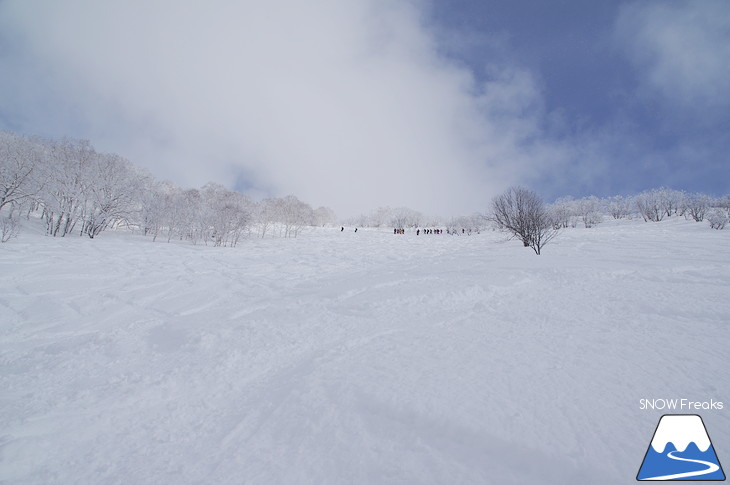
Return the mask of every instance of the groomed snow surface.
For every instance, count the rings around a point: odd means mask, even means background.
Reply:
[[[0,246],[0,482],[18,484],[374,484],[392,483],[485,484],[633,484],[660,415],[681,411],[640,410],[639,399],[678,398],[725,402],[723,411],[684,410],[702,415],[720,461],[730,462],[730,231],[712,231],[707,225],[675,218],[657,223],[608,221],[593,229],[567,229],[539,255],[494,231],[470,236],[392,234],[392,230],[315,229],[295,239],[247,239],[232,249],[159,242],[133,234],[106,232],[97,239],[46,237],[30,222],[18,238]]]

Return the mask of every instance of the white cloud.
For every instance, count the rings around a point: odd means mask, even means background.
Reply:
[[[636,2],[623,7],[616,24],[616,40],[626,52],[640,75],[642,89],[645,96],[660,96],[663,102],[684,109],[691,109],[706,116],[708,109],[726,111],[730,105],[730,4],[725,0],[704,0],[679,2]]]
[[[422,211],[444,215],[482,209],[496,192],[560,158],[560,149],[540,139],[541,95],[530,74],[510,66],[494,67],[491,81],[479,87],[470,72],[440,56],[434,38],[421,22],[418,4],[372,0],[274,0],[267,2],[124,1],[106,2],[76,0],[24,2],[17,0],[0,3],[0,27],[16,50],[0,54],[0,69],[14,68],[22,80],[1,84],[15,91],[0,102],[1,109],[23,115],[25,131],[89,137],[100,149],[114,151],[179,184],[198,186],[211,180],[232,186],[241,175],[253,189],[278,195],[292,193],[313,204],[331,205],[340,215],[351,215],[381,205],[406,205]],[[24,84],[22,76],[39,76],[43,79]],[[53,87],[52,104],[41,90]],[[20,57],[34,59],[28,63],[19,62]]]

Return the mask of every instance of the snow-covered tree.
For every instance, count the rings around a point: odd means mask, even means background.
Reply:
[[[90,162],[86,176],[87,181],[86,192],[86,204],[83,211],[83,226],[82,231],[92,239],[112,224],[129,217],[133,210],[135,202],[134,198],[137,194],[137,186],[142,182],[128,161],[116,155],[103,153]]]
[[[367,219],[363,221],[359,225],[364,226],[366,225],[370,227],[382,227],[392,225],[395,227],[399,227],[391,223],[394,217],[394,212],[392,208],[386,206],[384,207],[380,207],[367,216]]]
[[[283,227],[283,233],[284,237],[297,237],[299,233],[304,227],[312,225],[314,220],[314,212],[309,205],[301,201],[293,195],[289,195],[279,200],[277,205],[278,221]]]
[[[328,207],[319,207],[314,210],[313,217],[313,224],[317,226],[325,226],[331,224],[335,224],[337,220],[337,217],[333,210]]]
[[[257,204],[250,197],[211,183],[199,190],[193,189],[184,190],[169,182],[158,182],[150,175],[117,155],[96,152],[88,141],[64,139],[59,141],[28,138],[0,131],[0,210],[10,206],[9,220],[13,220],[13,211],[40,210],[48,235],[65,236],[75,229],[93,239],[106,229],[123,224],[155,239],[163,233],[169,242],[174,238],[223,246],[235,246],[243,235],[250,232],[252,224],[257,223],[263,238],[271,227],[277,227],[280,236],[295,237],[307,226],[333,223],[336,217],[330,208],[320,207],[316,211],[293,195],[280,199],[268,199]],[[5,224],[7,235],[10,221]]]
[[[657,222],[663,220],[666,214],[665,205],[661,193],[659,189],[652,189],[654,190],[645,191],[639,194],[635,198],[635,204],[639,212],[645,221],[650,221]]]
[[[715,201],[713,205],[716,207],[724,209],[728,214],[729,216],[730,214],[730,195],[724,195],[726,196],[720,198]]]
[[[17,236],[19,232],[19,225],[17,219],[13,218],[11,214],[11,216],[0,216],[0,242],[4,243]]]
[[[609,197],[606,201],[606,205],[609,213],[615,219],[620,219],[627,218],[631,213],[631,208],[633,202],[631,198],[620,196]]]
[[[660,204],[666,216],[669,217],[680,214],[681,209],[682,209],[685,196],[684,192],[663,187],[658,190]]]
[[[197,189],[187,189],[185,190],[177,189],[173,201],[176,205],[175,214],[176,218],[177,234],[180,240],[186,239],[190,240],[193,244],[197,244],[202,241],[206,246],[212,237],[210,232],[211,226],[209,219],[209,215],[203,195],[201,191]]]
[[[0,131],[0,210],[4,207],[11,205],[18,206],[37,196],[43,185],[41,164],[42,160],[42,147],[31,140],[11,133]]]
[[[398,207],[400,208],[393,209],[390,223],[393,228],[414,228],[420,226],[424,218],[420,212],[406,207]]]
[[[275,235],[276,226],[279,225],[283,217],[282,212],[282,200],[277,198],[268,198],[259,202],[256,206],[255,218],[261,238],[265,237],[267,233]]]
[[[586,228],[590,228],[603,221],[603,217],[601,210],[601,204],[598,198],[594,196],[588,196],[577,201],[576,206],[577,214]]]
[[[482,214],[476,213],[468,216],[461,216],[452,218],[444,224],[448,232],[452,234],[461,234],[462,229],[466,231],[469,235],[473,232],[479,232],[486,227],[487,227],[490,222],[489,216]],[[428,224],[427,227],[432,227],[442,225],[439,223],[434,224]]]
[[[144,177],[140,182],[138,189],[136,200],[137,205],[136,214],[136,224],[145,236],[152,236],[154,242],[162,229],[164,224],[164,195],[160,186],[160,183],[149,177]]]
[[[708,195],[697,193],[685,197],[683,202],[684,206],[683,211],[686,218],[691,217],[694,221],[699,222],[703,221],[710,207],[712,200]]]
[[[572,197],[567,196],[556,200],[549,208],[552,214],[552,218],[555,229],[566,228],[570,225],[575,228],[575,202]]]
[[[47,228],[47,234],[54,236],[64,236],[70,233],[74,228],[79,219],[83,217],[90,191],[92,165],[98,155],[88,141],[77,141],[65,139],[59,142],[51,142],[49,148],[49,162],[46,166],[47,173],[45,177],[46,182],[41,195],[43,202],[43,213]]]
[[[706,216],[711,228],[720,230],[724,229],[730,220],[728,216],[727,212],[721,209],[713,209]]]
[[[247,196],[229,190],[219,184],[209,183],[203,187],[202,192],[204,207],[205,218],[208,228],[208,235],[213,242],[214,246],[235,246],[251,221],[251,202]]]

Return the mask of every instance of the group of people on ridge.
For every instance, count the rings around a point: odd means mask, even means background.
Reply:
[[[418,228],[416,231],[416,235],[420,235],[421,233],[426,234],[443,234],[445,230],[441,229],[422,229]],[[460,232],[456,229],[451,230],[447,228],[446,230],[446,234],[456,235]],[[405,234],[405,229],[401,228],[394,228],[394,234]],[[462,227],[461,232],[463,235],[466,231]],[[471,228],[469,231],[469,235],[471,235]]]
[[[418,228],[416,231],[416,235],[425,234],[443,234],[445,230],[436,228],[432,229],[422,229]],[[394,228],[394,234],[398,234],[402,235],[406,233],[404,228]],[[447,228],[445,233],[454,235],[459,234],[459,231],[456,229],[450,230]],[[464,234],[466,230],[462,228],[461,233]],[[341,232],[344,232],[344,226],[341,227]],[[357,232],[358,228],[355,228],[353,232]],[[467,232],[471,235],[471,229]]]

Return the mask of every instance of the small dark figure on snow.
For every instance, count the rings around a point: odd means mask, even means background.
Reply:
[[[341,227],[341,232],[345,231],[344,230],[344,227]]]

